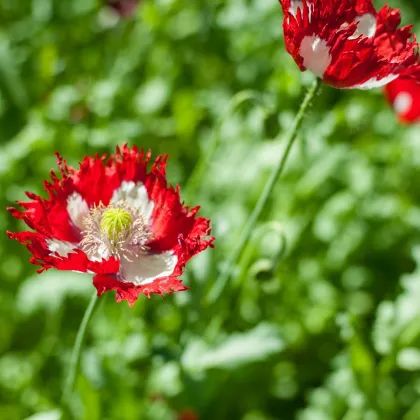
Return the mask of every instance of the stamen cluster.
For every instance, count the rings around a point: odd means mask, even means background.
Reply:
[[[84,217],[83,222],[84,229],[82,231],[83,238],[80,244],[81,249],[91,258],[99,259],[111,256],[121,258],[122,254],[129,261],[139,257],[139,254],[148,251],[145,245],[151,236],[150,230],[146,224],[141,213],[122,199],[116,203],[105,206],[102,202],[90,210],[88,215]]]

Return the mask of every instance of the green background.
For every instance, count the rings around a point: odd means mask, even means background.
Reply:
[[[42,183],[55,163],[54,152],[59,150],[73,166],[87,154],[111,152],[122,142],[154,150],[152,154],[169,153],[168,180],[178,185],[187,204],[203,206],[200,214],[211,219],[217,247],[192,259],[183,278],[191,291],[166,296],[140,297],[134,307],[116,303],[112,292],[103,297],[89,327],[71,409],[71,418],[89,420],[133,419],[326,420],[420,420],[420,126],[401,127],[380,91],[340,91],[324,86],[309,112],[282,179],[278,183],[230,282],[215,302],[209,303],[207,295],[239,238],[243,224],[255,204],[270,173],[284,149],[284,139],[313,76],[300,71],[285,50],[282,35],[282,11],[276,0],[144,0],[133,18],[118,20],[96,0],[0,0],[0,208],[24,197],[27,190],[42,194]],[[60,416],[60,397],[70,354],[83,313],[94,290],[89,275],[52,271],[37,276],[24,246],[7,239],[4,230],[20,230],[25,227],[1,210],[0,221],[0,419],[57,420]],[[391,0],[391,5],[403,9],[405,23],[412,22],[420,33],[420,13],[414,1]]]

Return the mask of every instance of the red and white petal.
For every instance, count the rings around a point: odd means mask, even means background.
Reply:
[[[292,16],[297,16],[298,12],[299,9],[303,10],[303,4],[301,0],[290,0],[290,5],[288,10],[290,14],[294,15]]]
[[[141,286],[135,286],[134,284],[121,282],[115,275],[98,274],[94,276],[93,283],[98,292],[98,296],[100,296],[105,292],[111,290],[116,290],[116,301],[119,302],[125,299],[131,307],[142,293],[150,298],[150,294],[158,294],[163,295],[164,293],[171,294],[169,293],[188,290],[188,288],[182,284],[183,283],[174,276],[161,278],[157,279],[151,283]]]
[[[136,183],[140,181],[144,183],[149,174],[148,173],[147,167],[151,157],[151,151],[146,152],[144,150],[140,150],[135,146],[130,149],[126,144],[122,147],[117,147],[117,151],[115,155],[111,155],[107,162],[107,170],[115,175],[118,180],[118,185],[114,190],[118,188],[123,181],[132,181]]]
[[[121,279],[125,282],[131,283],[137,286],[141,286],[151,283],[158,278],[167,277],[172,275],[179,259],[174,252],[169,251],[156,254],[148,253],[140,254],[135,260],[131,261],[127,258],[123,256],[121,257],[120,266]]]
[[[36,232],[20,232],[16,233],[8,232],[9,238],[17,240],[25,245],[32,255],[30,259],[31,263],[42,267],[38,272],[53,268],[60,270],[65,270],[89,273],[118,273],[120,265],[116,258],[111,257],[107,260],[96,262],[90,260],[84,252],[79,249],[71,249],[71,244],[59,241],[55,242],[41,234]]]
[[[79,231],[74,229],[67,211],[67,203],[66,199],[68,194],[64,189],[62,190],[58,187],[54,189],[55,192],[50,191],[50,199],[45,199],[31,193],[26,194],[33,200],[29,202],[18,202],[18,204],[26,210],[22,211],[12,208],[8,209],[14,217],[22,220],[31,228],[47,236],[61,240],[75,243],[79,241],[80,237]]]
[[[374,37],[377,28],[376,17],[373,13],[365,13],[365,14],[358,16],[354,19],[354,23],[356,23],[357,27],[356,31],[348,39],[355,39],[359,37],[359,36],[363,36],[367,38],[371,38]]]
[[[74,192],[67,197],[67,211],[69,215],[70,219],[74,226],[78,228],[79,230],[83,230],[83,220],[89,213],[89,208],[87,203],[79,193]]]
[[[383,78],[379,79],[375,77],[371,78],[360,84],[357,84],[350,87],[351,88],[355,88],[365,90],[382,87],[395,80],[399,77],[395,74],[389,74],[389,75]]]
[[[311,35],[313,36],[305,36],[302,41],[300,47],[300,55],[303,60],[303,66],[307,69],[311,71],[318,77],[323,78],[326,71],[329,66],[330,66],[332,58],[331,55],[330,48],[325,40],[317,36]]]
[[[74,253],[74,250],[78,248],[78,244],[76,243],[72,243],[67,241],[63,241],[55,239],[45,239],[46,243],[51,255],[53,255],[57,254],[61,257],[67,257],[70,253]]]
[[[111,199],[114,191],[119,187],[120,183],[113,164],[108,166],[108,162],[104,162],[106,156],[100,156],[86,156],[79,166],[79,170],[74,170],[71,176],[74,191],[78,193],[86,202],[89,208],[97,206],[101,203],[107,206]]]

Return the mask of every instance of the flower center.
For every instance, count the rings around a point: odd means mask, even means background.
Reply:
[[[133,220],[132,215],[127,211],[121,208],[109,208],[103,212],[101,221],[100,222],[100,228],[102,232],[108,236],[111,240],[115,242],[122,238],[126,238],[130,230]]]
[[[102,203],[91,209],[88,215],[84,217],[83,222],[82,239],[80,243],[81,249],[93,260],[100,260],[114,256],[120,258],[123,256],[128,260],[133,260],[141,254],[147,252],[147,243],[152,235],[142,214],[135,208],[124,200],[121,200],[106,207]]]

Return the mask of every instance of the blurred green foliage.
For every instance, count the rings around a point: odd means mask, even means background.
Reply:
[[[169,153],[168,179],[180,185],[187,204],[201,204],[203,216],[211,217],[217,247],[192,260],[184,277],[191,291],[164,297],[140,298],[134,307],[115,303],[113,294],[104,296],[89,328],[71,411],[73,418],[87,420],[171,419],[312,420],[420,420],[420,415],[420,126],[400,127],[380,91],[340,91],[325,87],[311,110],[288,165],[226,289],[216,303],[209,305],[206,296],[235,244],[271,170],[285,146],[283,140],[312,76],[299,71],[283,47],[281,10],[276,0],[144,0],[133,18],[120,20],[96,0],[0,0],[0,171],[1,209],[22,198],[26,190],[42,193],[42,183],[55,163],[54,152],[58,150],[75,166],[85,154],[109,152],[123,142],[153,149],[154,154]],[[36,275],[25,248],[2,235],[0,243],[0,419],[56,420],[61,417],[60,397],[69,356],[83,312],[94,289],[89,275],[55,272]],[[405,23],[412,22],[420,32],[420,13],[412,1],[392,0],[390,5],[403,8]],[[0,217],[1,231],[25,228],[2,210]]]

